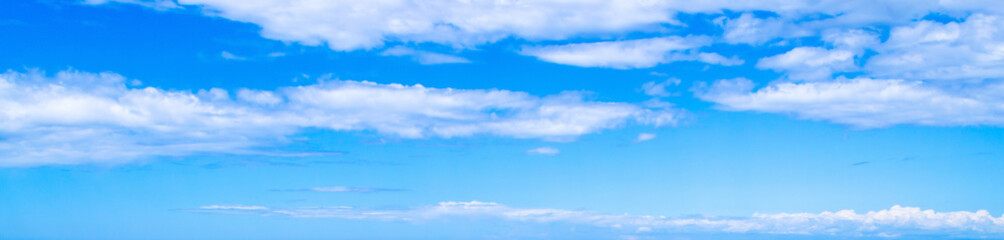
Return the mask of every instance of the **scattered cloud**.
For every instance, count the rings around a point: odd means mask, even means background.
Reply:
[[[636,143],[641,142],[648,141],[656,138],[657,136],[656,134],[648,133],[640,133],[637,137],[634,142]]]
[[[676,94],[666,88],[673,86],[678,86],[681,82],[681,80],[676,78],[672,78],[662,82],[657,82],[653,81],[647,82],[642,85],[642,90],[646,95],[660,97],[664,97],[671,96]]]
[[[840,78],[830,81],[801,83],[777,82],[756,90],[752,80],[741,79],[719,80],[711,85],[697,88],[696,95],[700,99],[716,103],[718,108],[731,111],[751,111],[792,114],[801,119],[823,120],[863,128],[872,128],[903,124],[937,126],[1004,125],[1004,83],[991,83],[949,91],[924,82],[889,79],[856,78],[852,79]]]
[[[658,233],[691,232],[720,233],[781,234],[857,237],[891,237],[918,235],[928,235],[962,237],[1004,237],[1004,217],[995,217],[985,210],[974,211],[940,212],[896,205],[888,209],[858,213],[852,210],[842,210],[834,212],[802,213],[755,214],[750,217],[713,217],[705,216],[674,218],[659,216],[616,214],[607,214],[587,211],[538,208],[517,208],[491,202],[442,202],[436,205],[400,210],[377,210],[342,206],[321,208],[296,208],[274,209],[262,207],[224,206],[213,205],[187,211],[228,214],[244,214],[301,218],[334,218],[360,220],[403,221],[407,222],[437,220],[447,220],[455,218],[477,218],[542,224],[561,223],[607,228],[607,231],[628,233],[635,232]]]
[[[699,61],[711,64],[732,65],[742,64],[743,60],[733,57],[729,58],[713,53],[706,53],[698,52],[697,49],[711,44],[711,38],[704,36],[690,36],[684,37],[671,36],[665,37],[630,40],[582,43],[561,45],[539,46],[524,47],[521,54],[535,57],[543,61],[583,67],[602,67],[619,69],[646,68],[652,67],[658,64],[680,61]]]
[[[183,8],[172,0],[83,0],[81,3],[91,5],[97,5],[111,3],[121,3],[136,4],[145,7],[152,8],[158,10],[165,10],[178,9]]]
[[[397,46],[385,50],[380,54],[384,56],[409,56],[412,60],[424,65],[444,64],[451,63],[471,63],[467,59],[455,56],[431,52],[418,50],[413,49],[401,46]]]
[[[845,50],[830,50],[818,47],[797,47],[783,54],[761,59],[755,67],[763,69],[771,69],[785,72],[792,80],[820,80],[831,79],[834,72],[851,70],[856,68],[854,61],[855,53]]]
[[[1004,17],[976,14],[960,22],[941,23],[929,21],[922,21],[906,26],[897,27],[891,30],[887,41],[873,48],[878,53],[867,61],[865,68],[868,73],[877,77],[945,81],[978,81],[984,79],[1004,79]]]
[[[776,22],[802,20],[799,25],[812,28],[833,27],[851,28],[876,24],[898,24],[911,21],[934,11],[964,16],[969,12],[1000,12],[1000,4],[992,1],[899,1],[877,2],[865,0],[840,1],[832,0],[818,1],[806,0],[712,1],[697,3],[679,0],[661,1],[572,1],[550,0],[528,2],[516,1],[462,2],[446,0],[411,1],[370,1],[324,2],[300,0],[264,0],[251,4],[238,0],[117,0],[113,2],[131,3],[164,10],[179,6],[201,8],[204,14],[257,25],[261,27],[261,35],[267,38],[310,45],[324,45],[339,51],[379,48],[387,42],[434,43],[465,47],[488,43],[511,37],[533,40],[561,40],[593,34],[621,34],[633,32],[659,32],[661,24],[682,25],[675,17],[678,13],[720,13],[724,10],[745,13],[737,19],[724,22],[728,41],[739,43],[755,43],[764,41],[777,32]],[[764,19],[759,18],[747,13],[755,10],[773,12],[778,16]],[[112,2],[107,0],[87,0],[88,5]],[[790,31],[781,23],[783,30]]]
[[[179,156],[210,153],[243,154],[293,154],[259,150],[265,147],[297,141],[285,138],[305,127],[338,131],[371,130],[386,135],[408,138],[489,136],[562,140],[634,123],[658,126],[673,125],[680,116],[680,109],[651,109],[629,103],[588,101],[582,93],[569,92],[548,96],[534,96],[527,93],[501,90],[430,88],[419,85],[381,84],[362,81],[347,81],[321,78],[317,84],[266,90],[240,89],[234,98],[229,91],[217,88],[194,91],[165,90],[152,87],[128,88],[125,77],[112,73],[60,72],[51,77],[39,72],[14,72],[0,73],[0,166],[29,166],[47,164],[118,163],[153,156]]]
[[[526,154],[535,155],[556,155],[560,153],[560,150],[554,148],[548,147],[539,147],[541,148],[537,148],[531,149],[526,151]]]
[[[247,60],[247,58],[245,57],[236,55],[226,51],[222,51],[221,53],[221,57],[224,59],[231,60]]]
[[[753,14],[745,13],[738,18],[734,19],[727,19],[723,16],[715,21],[724,28],[723,38],[725,42],[733,44],[746,44],[759,45],[780,37],[788,33],[784,20],[776,18],[765,18],[763,19],[754,17]]]

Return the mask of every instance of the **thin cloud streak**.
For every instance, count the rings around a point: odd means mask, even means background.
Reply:
[[[720,233],[783,234],[858,237],[893,237],[915,235],[945,235],[957,237],[1004,237],[1004,216],[994,217],[984,210],[975,211],[939,212],[912,207],[894,206],[888,209],[858,213],[852,210],[843,210],[834,212],[802,213],[755,214],[750,217],[734,217],[730,218],[702,216],[696,217],[670,218],[663,216],[608,214],[586,211],[539,208],[516,208],[492,202],[442,202],[436,205],[400,210],[379,210],[346,206],[330,207],[288,208],[281,209],[236,205],[232,207],[213,205],[185,211],[224,214],[240,214],[300,218],[333,218],[359,220],[400,221],[407,222],[474,218],[543,224],[552,223],[561,223],[600,227],[616,232],[651,232],[668,233],[691,232]]]

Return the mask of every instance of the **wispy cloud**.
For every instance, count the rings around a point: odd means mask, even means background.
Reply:
[[[640,133],[634,141],[635,143],[647,141],[651,140],[656,138],[657,136],[656,134],[648,133]]]
[[[581,93],[570,92],[549,96],[534,96],[527,93],[502,90],[430,88],[419,85],[381,84],[368,82],[321,79],[318,84],[267,90],[239,89],[235,97],[229,91],[213,88],[193,92],[158,89],[153,87],[130,88],[125,85],[126,78],[113,73],[92,73],[65,70],[51,77],[39,72],[7,72],[0,75],[0,128],[6,138],[0,140],[0,166],[29,166],[45,164],[69,164],[93,162],[115,163],[153,156],[181,156],[206,153],[255,154],[269,153],[260,148],[291,140],[283,138],[305,128],[316,128],[340,131],[371,130],[387,135],[406,138],[488,136],[565,140],[606,129],[615,128],[630,122],[659,126],[674,124],[679,116],[676,109],[651,109],[628,103],[587,101]]]
[[[850,125],[861,128],[872,128],[903,124],[939,126],[994,125],[1004,125],[1004,92],[1004,83],[988,83],[981,86],[960,88],[953,91],[944,90],[932,84],[919,81],[909,81],[894,79],[881,79],[863,78],[847,79],[842,78],[832,81],[800,83],[787,82],[771,84],[755,90],[753,81],[746,79],[719,80],[709,86],[698,87],[695,95],[701,99],[716,103],[720,109],[734,111],[753,111],[790,114],[803,119],[821,120]]]
[[[560,153],[560,150],[554,148],[548,147],[539,147],[541,148],[537,148],[531,149],[526,151],[526,154],[535,155],[555,155]]]
[[[660,233],[689,232],[780,234],[856,237],[866,236],[875,237],[894,237],[908,235],[928,235],[962,237],[1004,237],[1004,217],[994,217],[984,210],[975,211],[939,212],[912,207],[893,206],[889,209],[859,213],[852,210],[843,210],[834,212],[802,213],[756,214],[750,217],[710,217],[706,216],[675,218],[659,216],[616,214],[607,214],[587,211],[540,208],[517,208],[491,202],[442,202],[436,205],[400,210],[378,210],[342,206],[319,208],[292,208],[276,209],[261,207],[247,207],[238,205],[232,207],[213,205],[187,211],[304,218],[336,218],[362,220],[408,221],[447,220],[454,218],[480,217],[486,219],[546,224],[551,223],[563,223],[602,227],[609,231],[627,233],[637,232]]]
[[[236,55],[232,53],[226,51],[222,51],[220,55],[223,59],[232,60],[247,60],[247,58],[245,57]]]
[[[406,56],[411,58],[412,60],[424,65],[446,64],[453,63],[471,63],[467,59],[455,56],[432,52],[413,49],[401,46],[397,46],[388,49],[382,52],[381,55],[388,56]]]
[[[696,51],[698,48],[712,44],[711,38],[704,36],[690,36],[686,37],[670,36],[665,37],[630,40],[583,43],[560,45],[524,47],[520,54],[532,56],[544,61],[583,67],[603,67],[620,69],[641,68],[648,68],[659,64],[680,61],[699,61],[711,64],[730,65],[742,65],[743,61],[737,58],[729,58],[713,53],[704,53]]]

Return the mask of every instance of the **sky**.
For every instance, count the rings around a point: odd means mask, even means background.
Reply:
[[[313,1],[307,0],[30,0],[0,2],[0,239],[894,239],[1004,239],[1004,39],[1004,5],[991,1],[959,0],[870,1],[858,0],[656,1],[462,0]]]

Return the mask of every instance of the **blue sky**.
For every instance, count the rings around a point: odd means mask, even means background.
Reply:
[[[0,194],[0,239],[955,239],[1004,238],[1004,175],[1004,81],[1004,7],[978,1],[751,1],[742,3],[662,1],[339,1],[122,0],[40,1],[3,2],[0,8]]]

